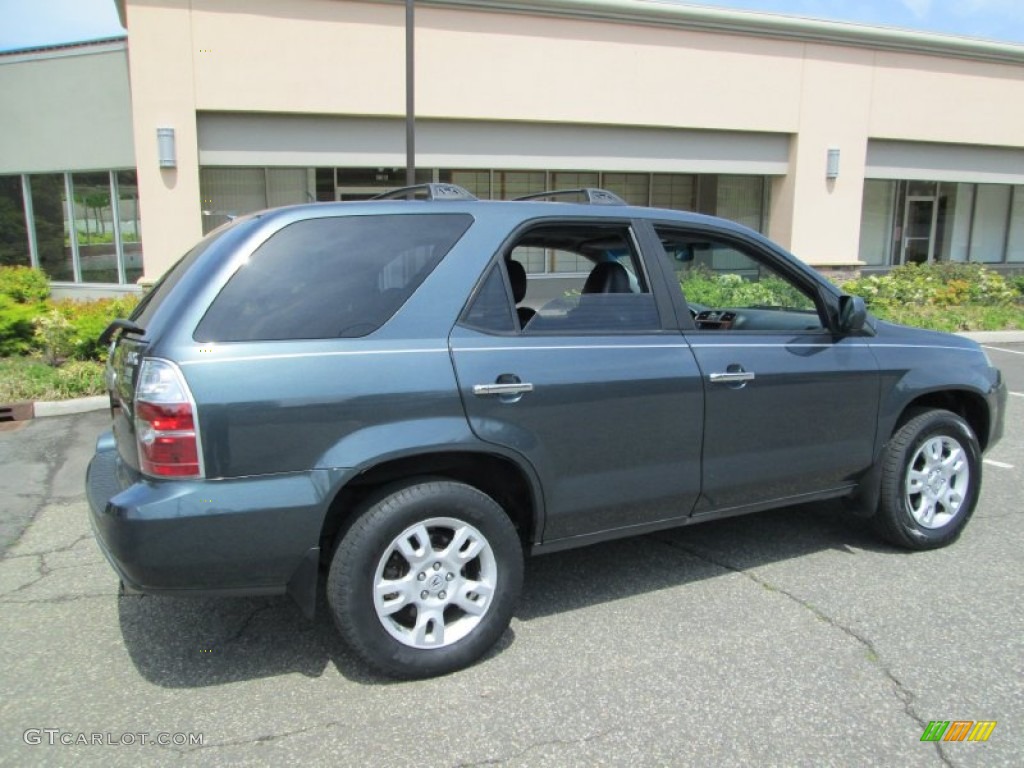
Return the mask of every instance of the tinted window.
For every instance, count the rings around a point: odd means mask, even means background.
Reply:
[[[702,234],[682,232],[658,227],[657,231],[664,247],[672,262],[678,285],[695,317],[698,330],[801,331],[819,331],[823,328],[813,296],[808,292],[808,288],[770,264],[768,255],[749,252],[740,246]]]
[[[463,324],[480,330],[494,332],[511,332],[517,329],[511,313],[511,306],[499,266],[496,264],[490,269],[486,278],[481,284],[463,318]]]
[[[546,224],[528,230],[513,244],[508,253],[509,259],[524,265],[527,276],[525,290],[517,302],[517,310],[524,333],[555,334],[640,332],[660,329],[660,319],[628,224],[612,222],[565,222]],[[530,273],[531,260],[539,259],[551,265],[572,262],[571,274],[557,274],[557,268],[544,275]]]
[[[410,296],[469,227],[473,218],[464,214],[430,214],[335,217],[304,220],[285,227],[263,244],[226,284],[199,325],[194,338],[199,341],[231,341],[305,339],[366,336],[384,324]]]

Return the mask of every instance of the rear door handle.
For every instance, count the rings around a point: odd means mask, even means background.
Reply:
[[[477,396],[485,396],[520,395],[531,392],[535,389],[532,383],[515,382],[515,383],[478,384],[473,386],[473,394]]]
[[[711,383],[723,383],[727,384],[744,383],[755,380],[756,377],[754,372],[739,371],[737,372],[727,372],[711,373],[709,377]]]

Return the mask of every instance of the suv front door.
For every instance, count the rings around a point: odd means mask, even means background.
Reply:
[[[836,335],[829,329],[817,284],[774,253],[724,233],[663,225],[655,227],[674,274],[673,284],[683,293],[696,328],[684,330],[703,377],[705,392],[702,493],[694,514],[720,513],[760,506],[773,506],[785,498],[796,502],[840,494],[850,489],[860,473],[871,467],[879,403],[879,376],[876,360],[865,337]]]

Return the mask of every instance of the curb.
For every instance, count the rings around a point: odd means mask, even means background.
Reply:
[[[34,405],[34,414],[36,418],[69,415],[104,410],[110,407],[110,398],[105,395],[73,399],[64,401],[37,401]]]
[[[1024,331],[981,331],[977,332],[964,332],[957,335],[970,339],[979,343],[1020,343],[1024,342]]]
[[[109,407],[109,398],[105,396],[96,396],[62,401],[39,401],[34,404],[34,414],[36,418],[69,415],[104,410]],[[979,332],[966,332],[955,334],[980,343],[1024,343],[1024,331],[983,331]]]

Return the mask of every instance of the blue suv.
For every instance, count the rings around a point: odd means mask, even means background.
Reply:
[[[243,217],[210,234],[165,274],[132,315],[107,329],[112,431],[100,438],[86,481],[97,540],[128,590],[164,594],[288,594],[312,617],[321,584],[342,636],[368,663],[392,676],[424,678],[474,663],[506,631],[521,588],[524,556],[791,504],[844,497],[852,514],[869,517],[884,539],[912,550],[938,547],[956,540],[975,508],[982,483],[981,453],[1001,437],[1006,386],[979,346],[966,339],[879,322],[863,306],[763,236],[729,221],[689,213],[628,206],[607,191],[571,190],[519,201],[480,201],[452,185],[423,185],[375,201],[286,207]]]

